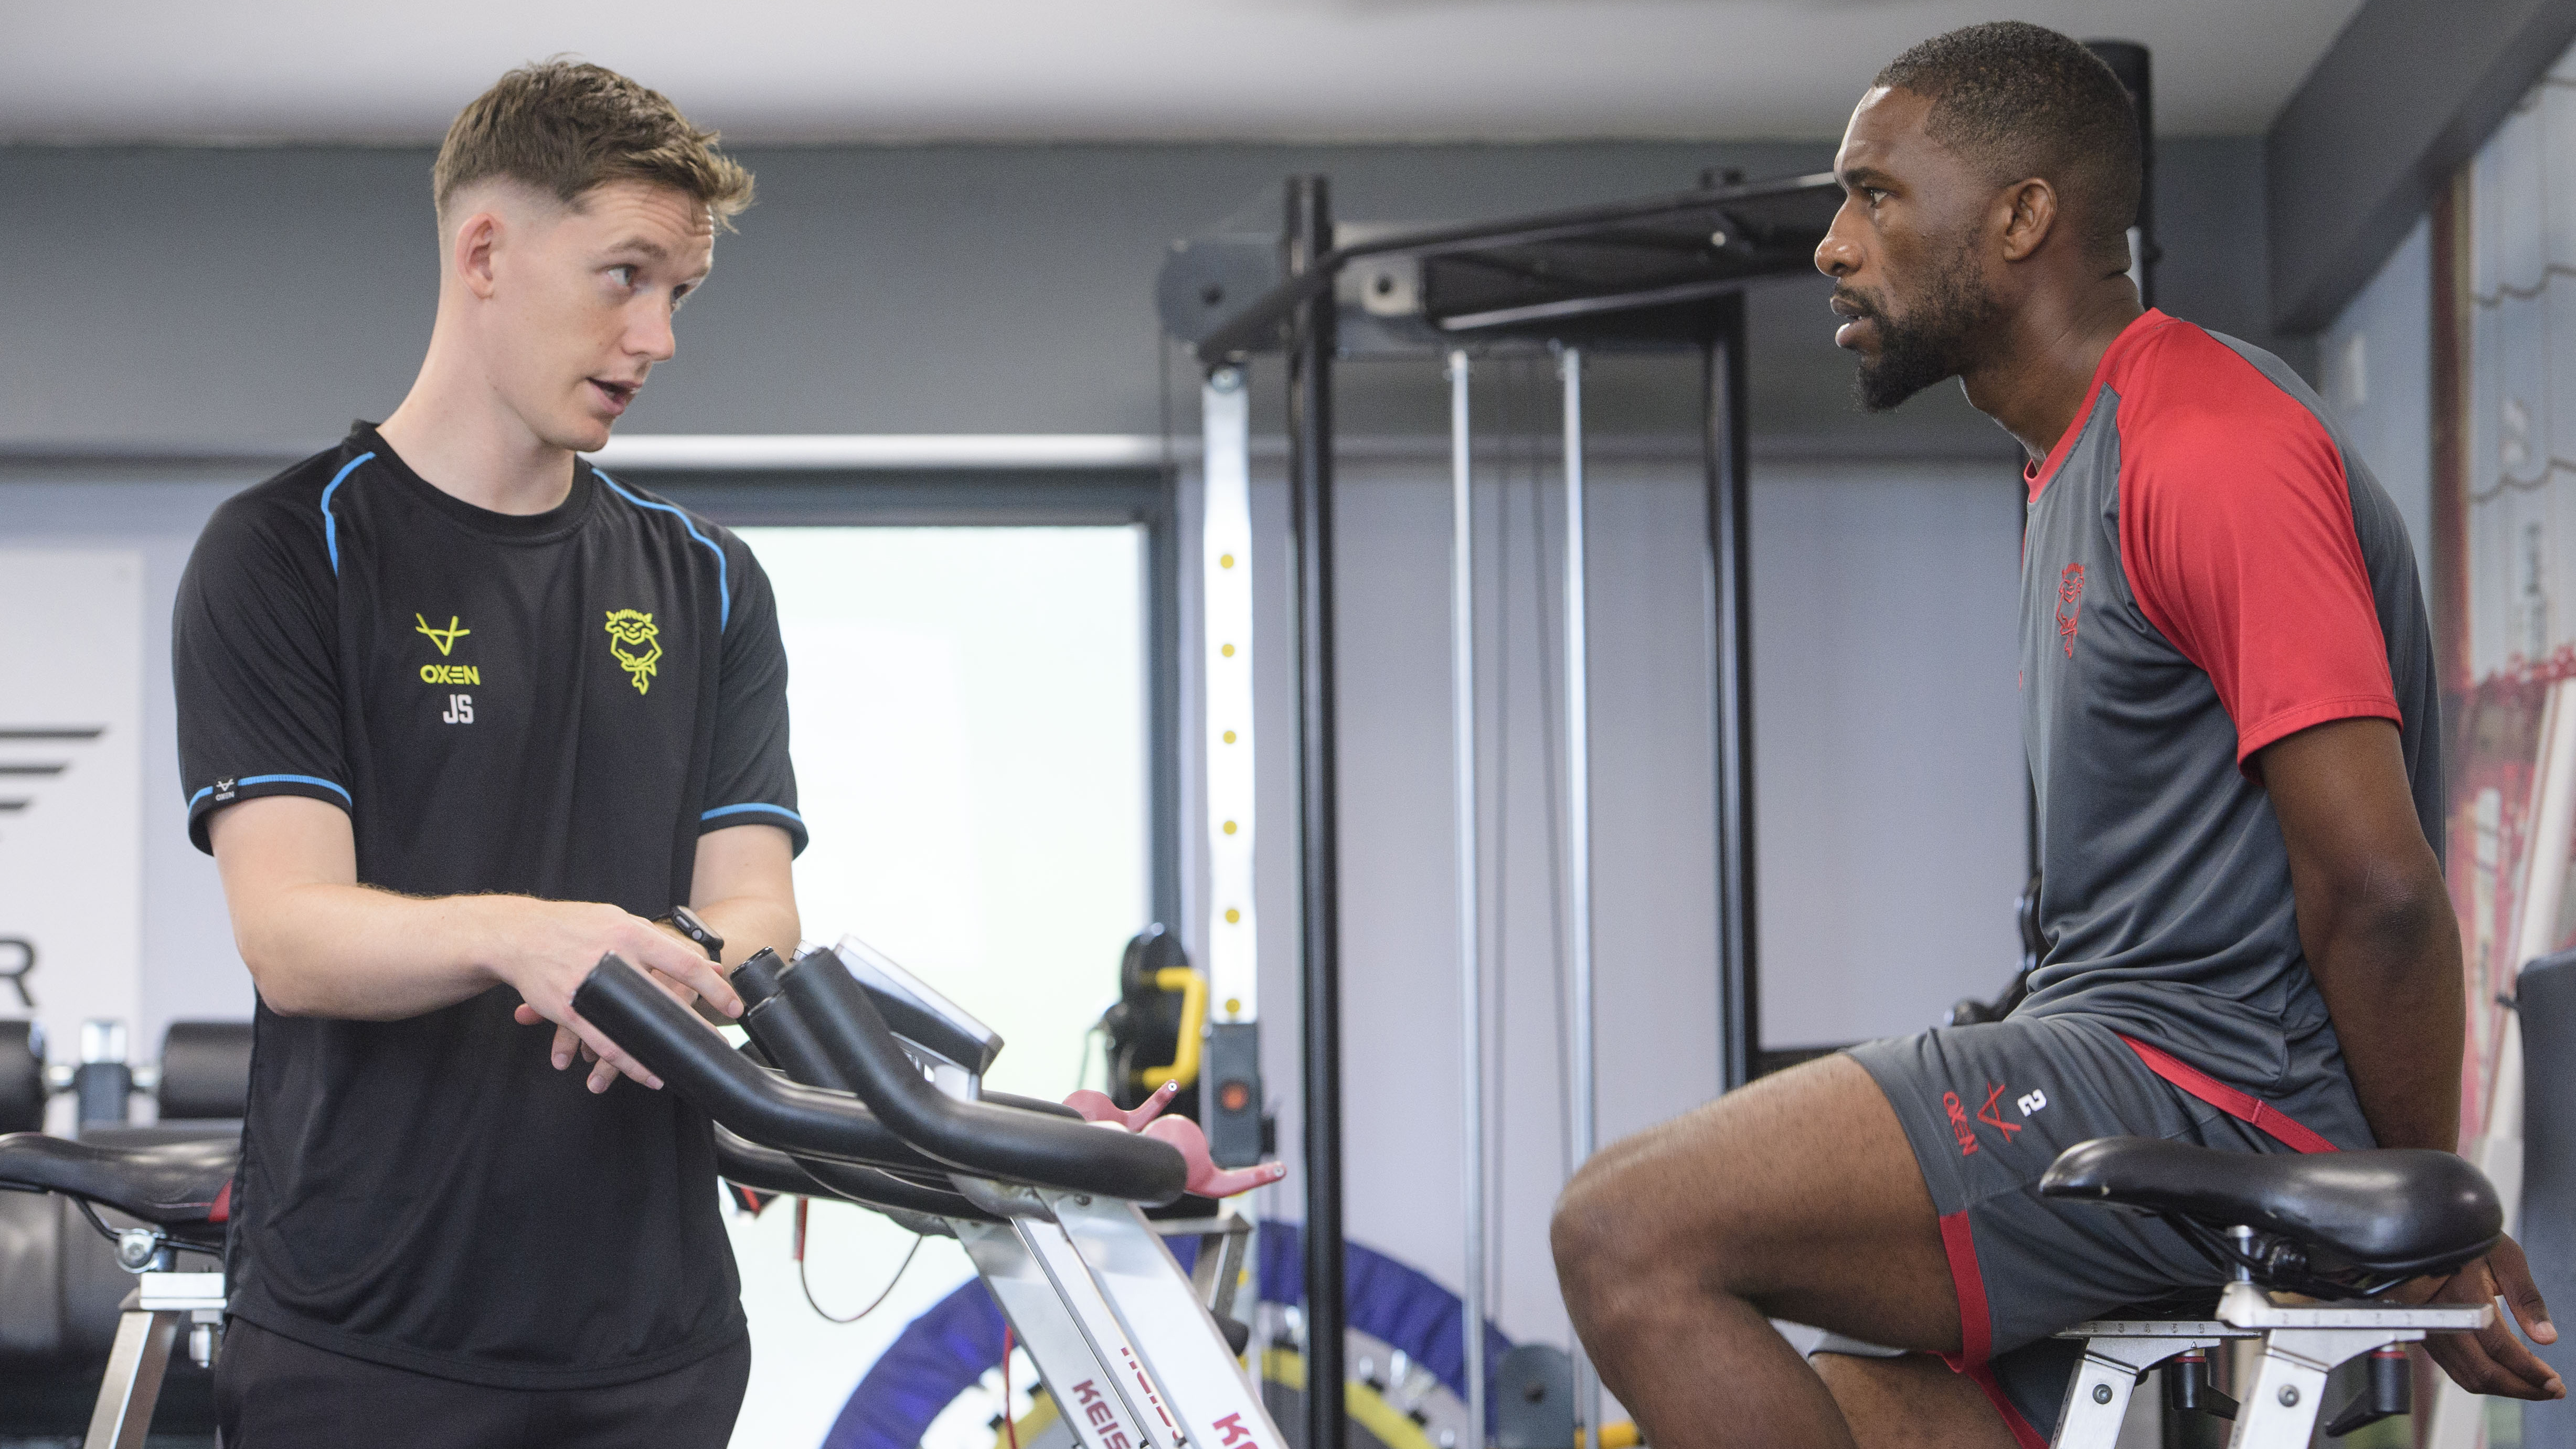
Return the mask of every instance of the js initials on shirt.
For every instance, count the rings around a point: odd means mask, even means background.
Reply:
[[[419,668],[421,682],[434,685],[481,684],[478,666],[470,664],[446,663],[426,663]],[[425,636],[436,646],[442,658],[450,655],[458,639],[471,634],[472,630],[463,626],[458,616],[452,614],[445,628],[433,627],[421,613],[415,612],[416,632]],[[440,720],[448,724],[471,724],[474,718],[472,696],[467,694],[449,694]]]

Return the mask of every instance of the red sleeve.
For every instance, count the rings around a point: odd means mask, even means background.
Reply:
[[[2121,562],[2144,614],[2187,658],[2207,672],[2237,729],[2239,764],[2271,743],[2316,724],[2354,716],[2401,720],[2340,451],[2320,420],[2237,353],[2195,328],[2170,325],[2144,348],[2121,380],[2119,512]]]

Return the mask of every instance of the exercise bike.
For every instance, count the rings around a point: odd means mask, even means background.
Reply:
[[[2084,1322],[2056,1335],[2085,1343],[2051,1441],[2057,1449],[2113,1449],[2135,1385],[2161,1366],[2167,1410],[2203,1412],[2234,1420],[2229,1449],[2303,1449],[2311,1443],[2332,1369],[2368,1354],[2366,1381],[2324,1426],[2331,1438],[2408,1409],[2408,1367],[2403,1345],[2437,1333],[2478,1331],[2495,1321],[2495,1305],[2411,1306],[2386,1302],[2384,1295],[2411,1279],[2454,1271],[2488,1252],[2503,1233],[2501,1208],[2492,1185],[2462,1157],[2438,1151],[2395,1149],[2296,1155],[2231,1154],[2157,1139],[2109,1138],[2078,1144],[2061,1153],[2038,1185],[2042,1197],[2098,1203],[2162,1216],[2231,1275],[2213,1307]],[[2259,1367],[2240,1402],[2211,1388],[2207,1351],[2244,1338],[2261,1340]]]
[[[105,1376],[83,1442],[84,1449],[142,1449],[169,1360],[184,1327],[192,1360],[210,1367],[219,1348],[226,1293],[221,1269],[180,1271],[182,1253],[220,1259],[238,1155],[237,1140],[195,1141],[139,1146],[107,1146],[23,1132],[0,1136],[0,1190],[55,1193],[72,1201],[92,1225],[115,1241],[118,1265],[138,1279],[123,1303]],[[134,1226],[113,1229],[99,1214],[102,1209],[132,1220]]]
[[[719,1151],[727,1177],[746,1186],[843,1198],[961,1242],[1083,1449],[1286,1449],[1239,1357],[1247,1331],[1229,1312],[1249,1226],[1213,1201],[1277,1178],[1276,1164],[1226,1173],[1213,1166],[1195,1123],[1155,1116],[1169,1089],[1131,1113],[1090,1092],[1069,1106],[986,1092],[980,1083],[1002,1043],[988,1028],[862,944],[851,940],[785,964],[762,952],[734,973],[752,1054],[734,1052],[631,965],[606,958],[573,997],[576,1010],[719,1123]],[[1195,1277],[1183,1271],[1141,1209],[1187,1198],[1205,1199],[1205,1210],[1169,1227],[1208,1238]]]

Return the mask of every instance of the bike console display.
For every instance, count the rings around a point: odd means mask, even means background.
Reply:
[[[998,1034],[853,934],[828,951],[800,955],[799,966],[826,956],[834,958],[865,988],[894,1035],[965,1070],[971,1076],[982,1077],[1005,1044]]]

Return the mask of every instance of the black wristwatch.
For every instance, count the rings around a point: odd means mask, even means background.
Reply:
[[[711,961],[721,964],[724,945],[723,938],[685,905],[674,905],[669,913],[657,919],[655,924],[669,927],[696,944],[705,951]]]

